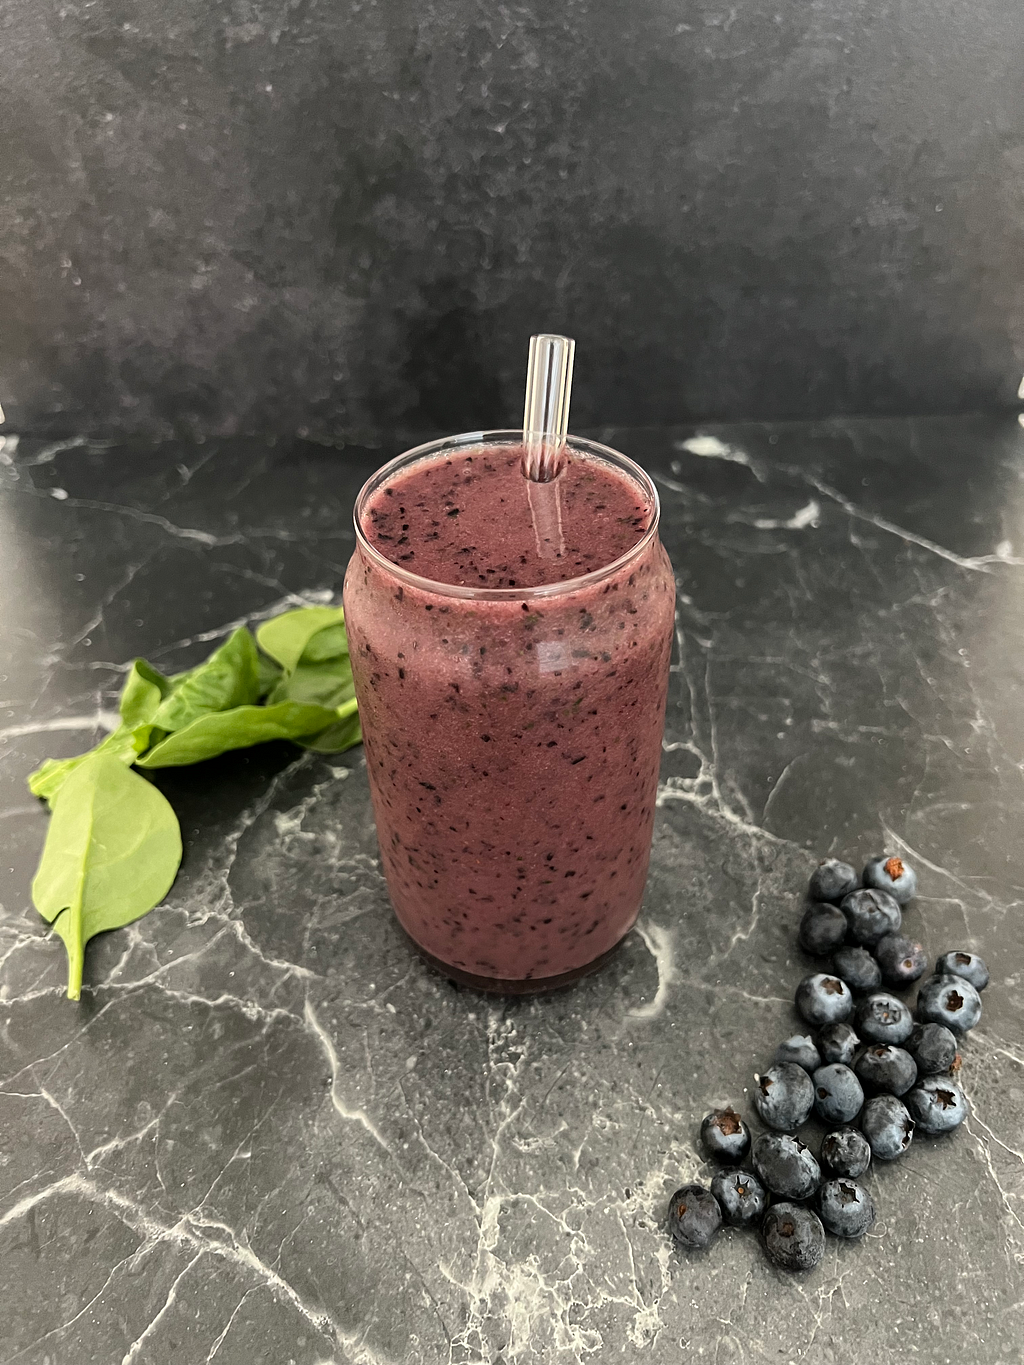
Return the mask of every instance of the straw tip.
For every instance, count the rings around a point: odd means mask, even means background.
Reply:
[[[554,354],[561,354],[570,356],[574,353],[575,343],[573,338],[561,334],[539,333],[531,335],[530,342],[531,359],[538,351]]]
[[[524,474],[535,481],[549,481],[557,476],[564,462],[562,452],[567,432],[575,344],[573,339],[557,334],[533,334],[530,343],[523,428],[524,432]]]

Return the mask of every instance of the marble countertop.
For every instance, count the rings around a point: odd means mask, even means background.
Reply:
[[[225,440],[144,447],[7,438],[0,453],[0,831],[0,1247],[5,1309],[0,1361],[40,1365],[252,1365],[681,1362],[1019,1361],[1024,1323],[1024,559],[1024,434],[1012,416],[599,432],[649,468],[664,496],[664,539],[678,574],[679,622],[651,876],[639,926],[602,973],[552,997],[503,1001],[455,988],[414,958],[392,919],[378,866],[361,749],[326,759],[277,744],[156,778],[181,817],[186,859],[166,902],[142,921],[91,943],[81,1004],[63,999],[64,955],[30,905],[29,886],[48,820],[23,783],[39,760],[88,748],[113,712],[125,661],[141,653],[170,672],[198,660],[237,624],[338,593],[352,544],[350,505],[362,478],[402,446],[398,438],[375,449]],[[695,1140],[706,1109],[731,1100],[748,1111],[752,1076],[795,1025],[792,990],[810,966],[794,943],[802,889],[817,854],[864,856],[885,847],[917,865],[923,889],[906,920],[931,953],[965,945],[983,953],[994,971],[982,1022],[964,1047],[970,1123],[949,1139],[916,1141],[905,1159],[869,1177],[881,1217],[863,1244],[829,1243],[822,1265],[803,1279],[773,1272],[753,1235],[726,1231],[705,1256],[678,1256],[660,1226],[669,1193],[708,1172]]]

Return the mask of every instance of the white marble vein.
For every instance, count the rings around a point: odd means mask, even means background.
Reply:
[[[117,728],[120,721],[120,715],[114,711],[99,709],[87,715],[68,716],[20,723],[0,728],[0,740],[36,734],[104,730],[110,732]]]
[[[307,997],[304,1008],[303,1015],[306,1023],[322,1049],[330,1067],[330,1098],[334,1110],[345,1122],[354,1123],[362,1127],[389,1156],[394,1155],[390,1146],[376,1125],[361,1108],[352,1108],[346,1102],[340,1091],[341,1070],[337,1052],[332,1039],[320,1022],[312,1005]]]
[[[671,987],[677,976],[675,964],[675,932],[669,928],[649,922],[645,924],[638,923],[635,928],[655,962],[657,969],[657,987],[654,997],[646,1004],[632,1008],[628,1012],[629,1018],[650,1019],[659,1017],[664,1011],[668,1001]]]
[[[1013,567],[1024,567],[1024,559],[1005,552],[1007,546],[1001,542],[999,547],[1004,553],[995,552],[980,556],[962,556],[925,537],[912,532],[883,516],[864,510],[818,476],[800,469],[789,471],[811,485],[823,496],[838,504],[849,516],[870,524],[908,543],[913,544],[963,569],[978,572],[991,572],[994,565],[1001,564]]]
[[[739,447],[723,441],[717,436],[706,434],[699,434],[675,443],[675,447],[702,458],[716,459],[745,466],[762,482],[764,477],[758,465]]]

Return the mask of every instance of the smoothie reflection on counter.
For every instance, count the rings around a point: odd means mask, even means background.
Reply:
[[[657,533],[658,498],[651,480],[625,456],[595,443],[568,437],[565,466],[553,484],[539,485],[523,476],[523,432],[495,432],[452,438],[419,448],[386,465],[364,488],[356,505],[357,545],[344,584],[346,619],[383,869],[398,920],[423,954],[455,980],[512,993],[562,985],[598,965],[632,927],[640,906],[648,867],[673,635],[675,579]]]

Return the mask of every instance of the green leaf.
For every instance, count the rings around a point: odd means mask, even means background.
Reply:
[[[246,628],[241,627],[201,665],[182,676],[155,713],[153,722],[157,728],[167,731],[178,731],[189,725],[198,717],[257,702],[260,691],[260,684],[257,651],[252,637]]]
[[[342,607],[308,607],[281,614],[265,622],[257,629],[256,636],[259,647],[289,672],[295,669],[314,637],[329,627],[344,627],[344,612]],[[338,647],[339,636],[335,633],[327,637],[323,647],[333,649]],[[326,656],[322,655],[310,662],[319,662]],[[347,638],[344,642],[344,652],[347,652]]]
[[[263,706],[248,705],[200,716],[183,728],[166,736],[138,761],[138,767],[149,768],[185,765],[209,759],[225,752],[277,739],[293,740],[312,737],[335,723],[337,711],[319,706],[286,701],[278,704]]]
[[[27,777],[27,783],[32,794],[44,800],[52,807],[57,796],[69,776],[87,760],[98,754],[106,754],[130,766],[147,744],[150,727],[140,727],[145,731],[144,735],[122,724],[91,750],[84,754],[61,760],[48,759]]]
[[[30,792],[35,796],[45,801],[52,807],[57,794],[67,777],[90,755],[86,754],[62,760],[47,759],[36,769],[29,774],[26,780]]]
[[[258,653],[258,671],[259,697],[263,698],[271,692],[282,676],[282,671],[279,666],[264,654]]]
[[[173,882],[181,860],[182,846],[177,818],[162,793],[110,754],[97,752],[84,756],[67,778],[56,799],[47,839],[32,889],[34,905],[65,942],[69,963],[68,998],[80,998],[85,943],[98,932],[123,926],[148,912],[163,899]]]
[[[173,683],[142,659],[135,659],[121,693],[119,705],[123,723],[85,754],[62,760],[48,759],[28,777],[27,782],[32,794],[47,801],[51,807],[68,776],[93,754],[106,753],[128,765],[132,765],[154,740],[154,728],[151,723],[163,699],[171,693]]]
[[[348,656],[349,650],[346,628],[343,623],[322,627],[311,637],[300,658],[300,663],[304,664],[308,663],[313,664]]]
[[[289,700],[335,708],[350,700],[355,694],[350,661],[346,655],[321,663],[307,663],[304,658],[293,672],[282,677],[268,699],[272,703]]]
[[[152,722],[161,703],[173,690],[173,682],[153,668],[146,660],[139,658],[133,662],[120,696],[119,708],[122,719],[126,726],[131,727]]]
[[[295,741],[305,748],[322,753],[340,752],[360,743],[362,739],[361,728],[354,697],[349,703],[338,708],[339,719],[326,729],[309,739],[300,739]]]

